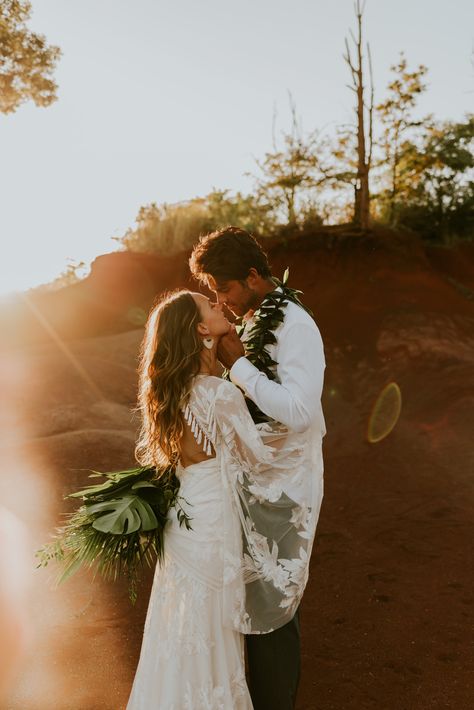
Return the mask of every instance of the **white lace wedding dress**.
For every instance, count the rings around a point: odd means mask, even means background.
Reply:
[[[306,584],[308,564],[320,502],[318,490],[313,505],[299,505],[282,493],[280,483],[290,476],[308,474],[307,441],[303,434],[297,442],[285,448],[285,430],[277,426],[258,431],[251,419],[241,392],[231,383],[209,376],[197,376],[184,415],[198,441],[209,454],[212,446],[217,457],[177,470],[184,507],[191,518],[192,531],[180,526],[173,508],[165,533],[165,562],[156,569],[144,631],[143,644],[127,710],[247,710],[253,707],[246,682],[243,649],[243,633],[263,633],[283,625],[293,616]],[[263,445],[262,434],[272,445]]]
[[[193,505],[187,509],[192,518],[192,531],[179,526],[176,515],[172,515],[166,534],[165,544],[167,553],[165,565],[156,569],[145,626],[140,660],[127,710],[225,710],[233,708],[245,710],[252,707],[245,680],[243,657],[242,635],[237,631],[223,626],[222,594],[223,580],[223,492],[217,460],[213,459],[180,469],[178,473],[181,483],[180,494]]]

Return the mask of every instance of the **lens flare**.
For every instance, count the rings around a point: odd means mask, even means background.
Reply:
[[[378,397],[375,403],[369,419],[367,437],[369,443],[376,443],[382,440],[388,436],[395,426],[399,418],[402,404],[401,392],[399,386],[394,382],[389,382],[384,388]]]

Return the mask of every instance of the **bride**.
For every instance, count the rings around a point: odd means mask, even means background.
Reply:
[[[286,444],[286,429],[278,423],[254,425],[240,390],[231,383],[216,376],[218,339],[232,328],[218,304],[197,293],[179,291],[161,300],[150,313],[141,349],[139,403],[143,422],[137,446],[137,458],[144,466],[176,463],[183,506],[191,519],[192,531],[180,526],[175,511],[171,509],[165,533],[165,560],[156,569],[145,625],[140,659],[126,710],[249,710],[253,706],[245,678],[243,634],[269,632],[287,623],[295,615],[308,575],[308,567],[319,501],[294,502],[284,491],[286,482],[303,474],[305,437],[291,437],[291,445]]]

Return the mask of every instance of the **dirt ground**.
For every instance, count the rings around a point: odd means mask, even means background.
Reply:
[[[297,710],[469,710],[474,704],[473,592],[474,350],[474,249],[457,254],[379,241],[321,249],[312,242],[273,250],[271,256],[276,276],[290,264],[290,284],[302,288],[324,338],[327,364],[323,402],[328,432],[324,442],[325,494],[313,553],[310,580],[302,605],[302,675]],[[2,355],[0,501],[28,524],[32,552],[44,542],[64,510],[63,496],[84,482],[87,468],[111,470],[133,463],[133,445],[137,422],[131,413],[136,393],[136,359],[142,330],[133,330],[116,334],[34,345]],[[151,576],[144,580],[137,606],[130,607],[125,584],[106,585],[83,572],[56,590],[49,570],[34,570],[32,558],[29,652],[3,710],[118,710],[125,707],[139,653]],[[402,394],[401,417],[392,432],[377,444],[367,443],[367,427],[373,405],[384,385],[395,380]]]

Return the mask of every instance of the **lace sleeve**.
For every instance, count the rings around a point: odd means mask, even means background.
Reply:
[[[245,472],[253,471],[254,473],[268,470],[276,456],[278,442],[283,440],[284,432],[280,433],[272,438],[272,446],[263,443],[261,434],[250,416],[243,394],[236,386],[229,382],[223,381],[216,394],[215,409],[215,415],[217,426],[227,449],[235,461],[239,463]]]
[[[223,446],[222,457],[224,482],[229,494],[226,499],[230,507],[225,516],[226,522],[224,560],[224,577],[225,581],[224,612],[229,624],[245,633],[266,633],[287,623],[295,613],[306,583],[315,522],[312,509],[306,504],[297,503],[285,493],[285,485],[290,477],[311,475],[302,455],[303,444],[300,438],[288,445],[286,428],[259,430],[249,415],[243,395],[234,385],[225,381],[216,393],[215,406],[215,417]],[[262,436],[273,445],[263,444]]]

